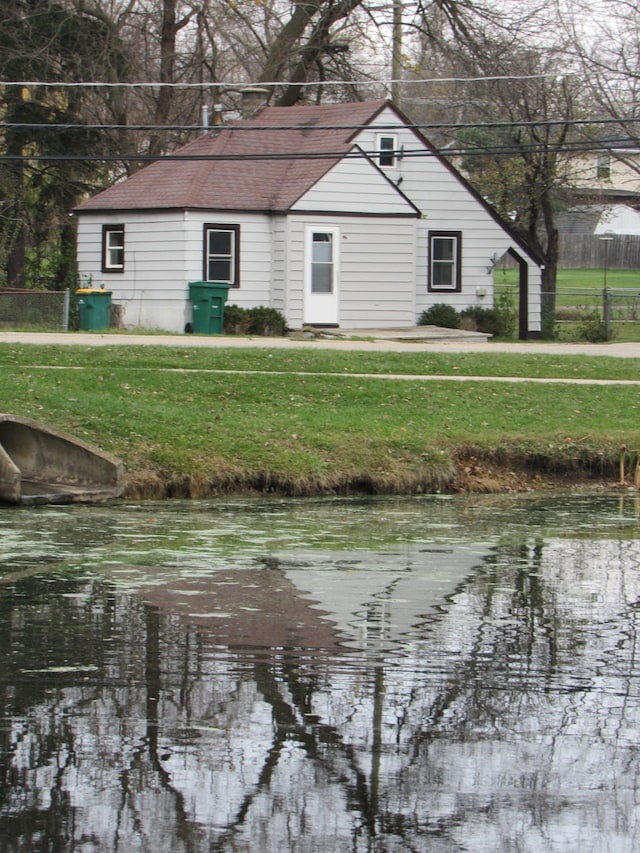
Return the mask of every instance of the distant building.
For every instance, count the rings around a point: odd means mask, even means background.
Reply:
[[[572,193],[577,202],[581,199],[584,203],[605,204],[625,204],[640,209],[640,149],[635,141],[626,139],[608,140],[607,145],[573,156],[569,165],[568,174],[574,186]]]

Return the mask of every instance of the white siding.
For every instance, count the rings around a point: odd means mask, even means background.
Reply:
[[[83,286],[104,287],[112,292],[112,303],[121,307],[126,328],[142,327],[181,333],[192,317],[188,288],[188,282],[201,280],[203,275],[203,227],[205,223],[227,223],[240,225],[240,288],[230,290],[228,302],[246,307],[271,304],[271,227],[269,217],[265,215],[174,211],[87,213],[78,215],[78,272]],[[123,273],[102,273],[102,227],[106,224],[125,224],[125,267]]]
[[[288,219],[283,216],[274,216],[272,223],[272,279],[271,283],[272,293],[272,300],[271,305],[287,317],[288,299],[286,274],[288,253]]]
[[[388,215],[401,214],[416,215],[415,209],[387,178],[356,148],[352,152],[352,156],[341,161],[313,187],[292,207],[292,211],[313,211],[333,213],[342,212],[359,213],[373,215]]]
[[[185,277],[185,218],[182,212],[167,211],[152,214],[141,212],[90,214],[80,214],[78,218],[78,270],[82,286],[104,287],[112,292],[112,303],[121,308],[123,321],[127,328],[155,328],[181,332],[190,318]],[[120,273],[103,273],[101,268],[102,260],[102,227],[107,224],[125,224],[125,250],[124,271]]]
[[[288,266],[289,296],[287,319],[292,327],[302,326],[304,308],[305,226],[338,229],[340,237],[339,325],[346,328],[392,327],[412,326],[415,322],[415,270],[414,266],[416,219],[410,219],[315,216],[308,214],[296,214],[289,217],[289,262]]]
[[[436,302],[450,302],[458,310],[473,305],[483,305],[489,307],[493,304],[493,277],[490,271],[492,258],[499,257],[511,247],[524,254],[511,236],[453,173],[425,148],[411,130],[400,127],[395,131],[400,152],[393,167],[384,167],[384,171],[395,184],[401,178],[401,189],[423,213],[416,235],[416,316]],[[460,293],[428,293],[428,231],[459,231],[462,235],[462,288]],[[398,122],[392,110],[383,110],[374,123],[360,134],[356,141],[371,157],[375,156],[379,126]],[[532,332],[540,329],[539,306],[539,270],[532,261],[529,265],[530,287],[529,314],[529,327]],[[424,155],[416,156],[422,150]]]
[[[271,305],[272,245],[271,223],[268,215],[256,214],[201,211],[191,211],[187,214],[189,225],[187,235],[188,240],[186,257],[190,280],[200,280],[203,275],[203,229],[205,224],[234,224],[240,226],[240,286],[229,290],[228,303],[245,308],[261,305]]]

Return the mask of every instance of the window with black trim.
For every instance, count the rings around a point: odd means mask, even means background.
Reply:
[[[429,278],[428,287],[429,291],[459,291],[461,287],[461,243],[462,237],[461,232],[442,232],[430,231],[429,236]]]
[[[106,273],[113,272],[124,272],[125,227],[122,223],[114,225],[104,225],[102,237],[102,272]]]
[[[239,251],[240,225],[231,225],[205,224],[204,229],[204,280],[227,283],[234,287],[239,287]]]
[[[379,134],[377,137],[378,159],[379,166],[384,167],[391,167],[395,166],[396,157],[397,141],[396,136]]]

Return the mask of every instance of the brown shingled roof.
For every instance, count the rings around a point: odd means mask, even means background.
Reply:
[[[266,211],[286,211],[337,162],[349,151],[359,128],[368,124],[387,103],[383,100],[311,106],[265,107],[251,118],[220,127],[184,146],[174,153],[189,159],[179,160],[169,159],[156,161],[125,180],[97,194],[76,208],[76,212],[168,208],[191,209]],[[285,154],[303,155],[300,159],[286,159]],[[263,156],[267,159],[246,159],[247,155]],[[201,157],[221,157],[229,159],[198,159]],[[305,159],[304,155],[321,155]]]

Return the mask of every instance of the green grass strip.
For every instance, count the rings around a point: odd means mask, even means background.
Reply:
[[[375,492],[402,493],[450,488],[469,458],[497,465],[538,468],[541,473],[574,471],[610,477],[616,471],[621,445],[640,449],[640,387],[615,385],[401,379],[385,378],[385,374],[502,376],[544,378],[640,379],[637,360],[500,354],[348,353],[341,351],[164,348],[158,347],[49,347],[0,345],[0,409],[51,423],[120,456],[125,462],[133,494],[199,495],[248,489],[299,494],[341,492],[353,489]],[[355,373],[378,374],[366,378]]]

